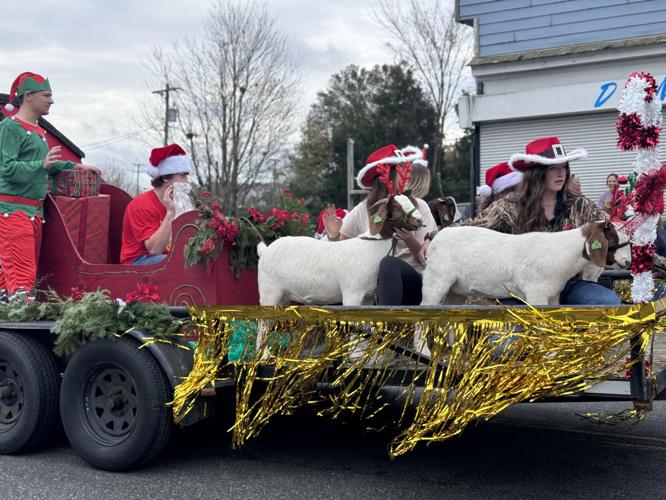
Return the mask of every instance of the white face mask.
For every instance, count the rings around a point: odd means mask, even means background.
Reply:
[[[194,205],[190,197],[190,193],[192,188],[188,182],[175,182],[172,184],[173,188],[173,198],[176,209],[175,214],[176,217],[186,212],[194,209]]]

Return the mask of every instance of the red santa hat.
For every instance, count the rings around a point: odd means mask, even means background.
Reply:
[[[48,91],[52,91],[48,79],[38,74],[30,72],[24,72],[17,76],[12,85],[9,94],[7,103],[5,107],[7,114],[15,114],[16,110],[13,104],[14,97],[19,97],[29,92]]]
[[[154,178],[167,175],[181,173],[191,173],[191,165],[184,149],[176,143],[170,145],[153,149],[150,156],[150,162],[151,166],[146,167],[146,173]]]
[[[585,149],[580,148],[572,151],[568,154],[565,152],[564,148],[557,137],[546,137],[534,140],[527,144],[525,154],[520,153],[516,153],[512,155],[509,161],[509,166],[514,170],[523,171],[531,168],[543,166],[560,165],[583,158],[587,157],[587,153]]]
[[[510,168],[508,162],[503,162],[488,169],[485,174],[485,184],[479,187],[479,195],[484,197],[499,193],[520,183],[523,177],[523,172],[514,171]]]
[[[422,158],[422,153],[419,148],[412,146],[407,146],[401,149],[398,148],[394,145],[390,144],[375,151],[368,157],[366,164],[357,175],[357,183],[363,189],[370,189],[375,178],[382,175],[382,169],[392,165],[403,165],[410,164],[414,161]],[[406,176],[401,176],[403,184],[407,182],[409,176],[407,171]]]

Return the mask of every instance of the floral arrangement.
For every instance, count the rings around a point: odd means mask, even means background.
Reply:
[[[625,195],[632,198],[635,215],[624,228],[632,235],[632,261],[630,269],[633,277],[632,298],[635,303],[647,302],[652,300],[654,285],[652,266],[654,258],[657,222],[664,208],[663,193],[666,186],[666,165],[660,165],[658,149],[662,118],[660,99],[655,99],[657,88],[656,80],[650,74],[633,72],[625,84],[618,108],[621,114],[616,123],[618,134],[617,146],[623,151],[636,150],[637,154],[634,172],[628,176],[628,184]]]
[[[186,262],[188,266],[204,265],[212,266],[224,248],[227,248],[231,269],[237,278],[244,269],[256,269],[258,261],[256,246],[261,240],[268,244],[281,236],[313,236],[314,228],[310,221],[310,216],[305,207],[304,198],[295,199],[289,188],[284,188],[281,194],[281,205],[285,208],[274,208],[266,214],[252,207],[246,209],[246,216],[227,216],[222,213],[220,204],[207,192],[203,192],[197,202],[199,217],[197,233],[187,242],[185,249]]]

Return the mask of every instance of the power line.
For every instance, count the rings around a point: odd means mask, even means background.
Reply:
[[[150,129],[150,127],[140,130],[132,131],[122,135],[87,144],[80,148],[89,150],[107,146],[132,138],[134,136],[142,134]]]

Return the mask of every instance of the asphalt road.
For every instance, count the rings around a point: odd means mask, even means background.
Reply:
[[[389,460],[386,450],[388,436],[362,433],[356,425],[335,424],[306,413],[278,419],[258,438],[241,451],[230,451],[220,425],[203,426],[195,431],[177,435],[172,445],[149,467],[129,473],[110,473],[92,469],[73,452],[62,435],[55,436],[51,444],[36,452],[21,456],[0,456],[0,490],[4,499],[45,498],[53,499],[76,498],[244,498],[539,498],[666,498],[662,477],[666,472],[666,404],[659,402],[646,421],[637,424],[595,425],[577,416],[576,412],[596,411],[617,412],[628,407],[626,403],[566,404],[554,403],[516,406],[490,422],[471,427],[460,438],[420,448],[395,460]]]

